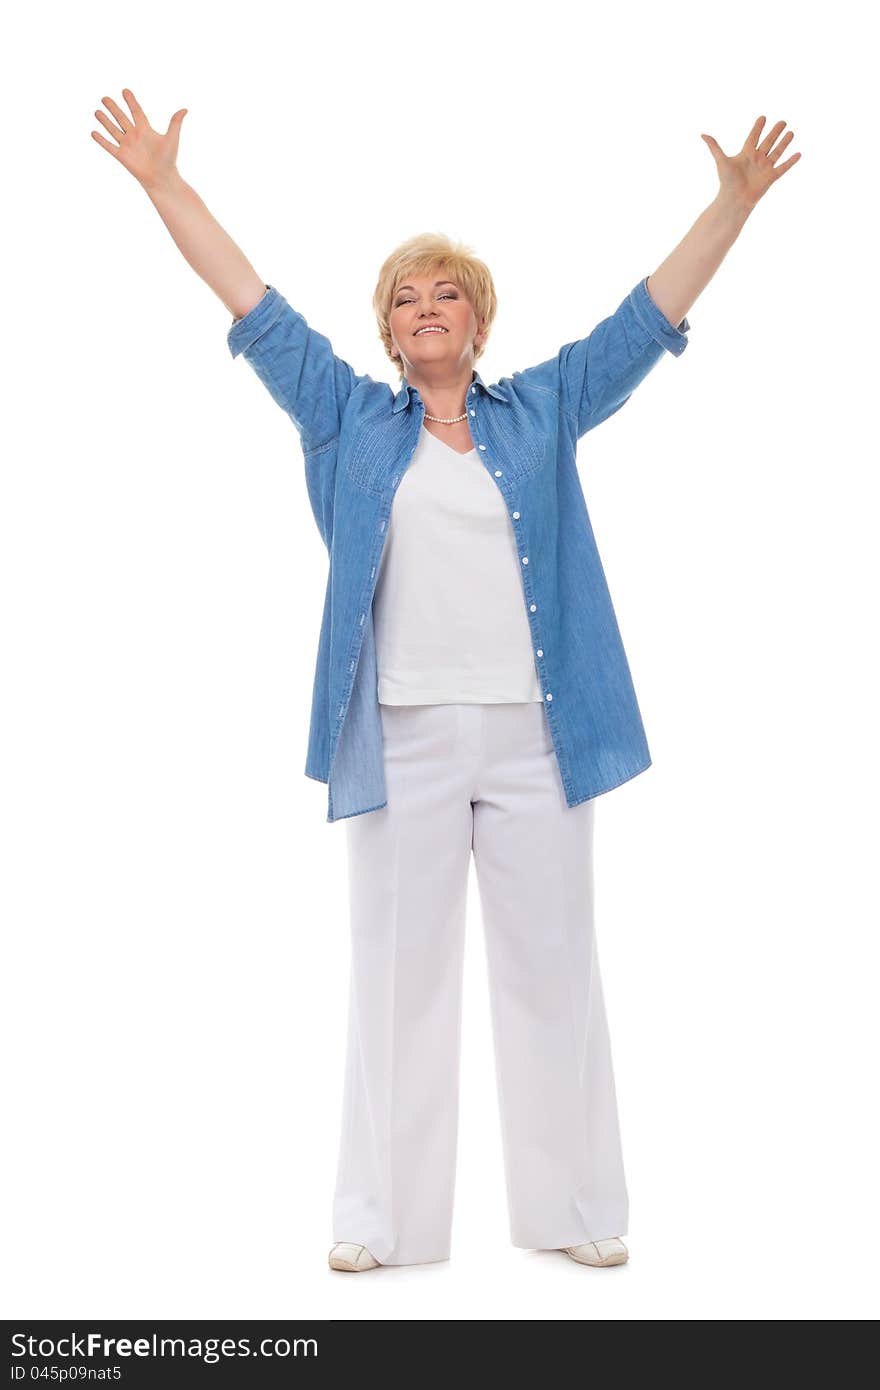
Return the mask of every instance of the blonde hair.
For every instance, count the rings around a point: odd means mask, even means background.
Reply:
[[[380,338],[387,354],[403,379],[404,369],[401,359],[394,355],[389,323],[393,297],[397,286],[409,274],[426,274],[442,267],[458,285],[472,306],[484,337],[483,343],[474,348],[474,361],[482,356],[486,340],[497,310],[497,299],[491,274],[487,266],[474,255],[471,248],[438,232],[425,232],[409,238],[393,250],[382,265],[373,298],[373,307],[378,323]]]

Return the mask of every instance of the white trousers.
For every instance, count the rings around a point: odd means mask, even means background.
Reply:
[[[464,930],[470,854],[474,853],[487,955],[495,1058],[511,1240],[519,1248],[559,1248],[627,1233],[628,1207],[609,1037],[593,923],[593,799],[568,808],[542,703],[380,705],[388,806],[346,820],[349,867],[351,964],[341,1141],[333,1211],[333,1240],[364,1244],[383,1265],[442,1261],[450,1256],[457,1141]]]

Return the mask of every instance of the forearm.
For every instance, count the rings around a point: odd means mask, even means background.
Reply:
[[[234,318],[243,317],[259,300],[267,290],[265,284],[238,246],[215,219],[197,193],[175,172],[160,184],[142,185],[182,254],[195,271],[213,289]]]
[[[742,229],[750,210],[740,203],[720,193],[705,210],[685,236],[656,271],[649,276],[647,287],[652,299],[673,325],[679,324],[712,277]]]

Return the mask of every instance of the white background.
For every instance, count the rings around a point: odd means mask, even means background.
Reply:
[[[876,121],[863,6],[584,6],[549,0],[520,14],[505,3],[413,7],[153,4],[148,12],[45,5],[7,25],[3,377],[6,395],[0,516],[4,1018],[4,1317],[840,1319],[876,1316],[871,1267],[878,1238],[875,1027],[877,947],[876,417]],[[178,167],[258,269],[356,369],[395,386],[369,304],[381,261],[404,237],[435,228],[462,239],[491,266],[501,307],[479,370],[488,382],[542,360],[589,330],[666,257],[715,195],[718,175],[701,131],[735,154],[758,115],[787,121],[803,159],[768,192],[694,306],[687,352],[663,358],[622,411],[580,442],[579,468],[646,724],[654,766],[596,803],[597,926],[611,1027],[631,1209],[628,1266],[602,1272],[509,1244],[480,915],[471,865],[456,1218],[450,1262],[343,1277],[326,1267],[341,1106],[348,951],[345,822],[326,823],[326,787],[303,776],[327,556],[309,508],[298,435],[245,362],[228,354],[229,313],[184,261],[140,186],[91,137],[97,107],[129,86],[159,129],[186,105]]]

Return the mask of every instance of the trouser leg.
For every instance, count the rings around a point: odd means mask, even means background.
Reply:
[[[569,808],[566,803],[542,705],[487,705],[486,750],[474,812],[473,846],[487,950],[496,1065],[512,1242],[528,1248],[554,1248],[626,1234],[628,1208],[609,1035],[594,926],[593,861],[594,800]]]
[[[448,1259],[450,1252],[458,1124],[461,997],[466,897],[473,824],[466,769],[459,755],[456,706],[381,706],[388,806],[347,820],[351,937],[351,964],[342,1129],[333,1215],[333,1240],[365,1244],[381,1264],[408,1264]]]

